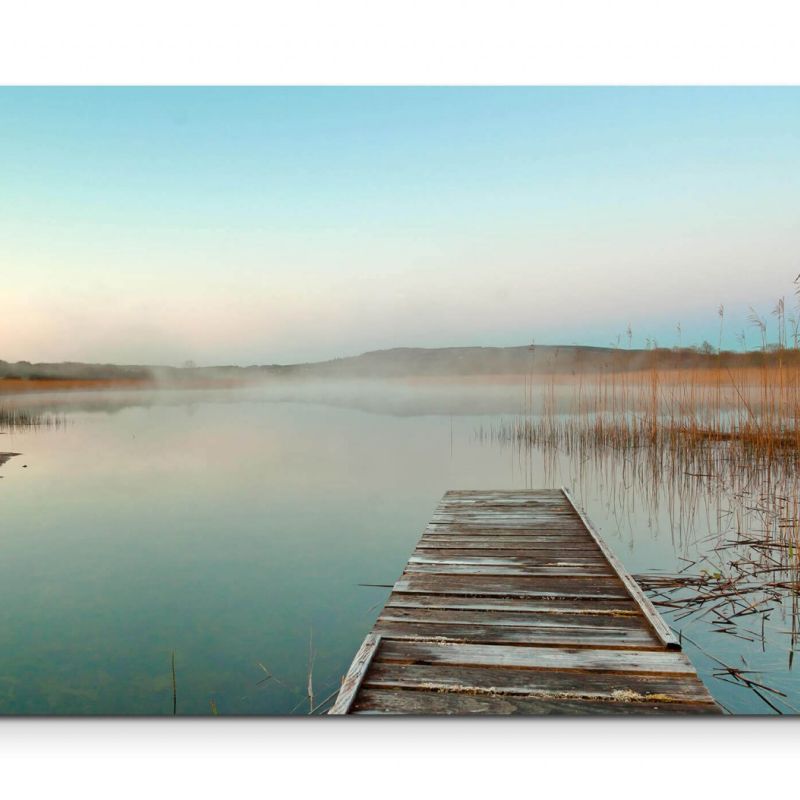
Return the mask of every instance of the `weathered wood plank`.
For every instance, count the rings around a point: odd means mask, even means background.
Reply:
[[[472,507],[439,506],[432,514],[432,518],[443,517],[447,518],[458,516],[493,517],[514,519],[529,518],[540,518],[544,520],[576,519],[572,509],[565,505],[561,504],[547,507],[538,507],[520,505],[514,506],[506,506],[496,505],[482,508]]]
[[[523,696],[548,695],[565,695],[574,699],[635,700],[653,699],[659,702],[714,703],[704,685],[694,676],[675,677],[632,673],[619,674],[598,672],[583,672],[578,682],[572,672],[534,671],[501,668],[403,664],[380,661],[379,656],[372,663],[363,683],[364,687],[387,688],[431,689],[441,691],[480,691]]]
[[[446,502],[439,505],[434,513],[443,515],[450,514],[482,514],[493,512],[508,514],[512,512],[527,513],[542,515],[549,514],[556,516],[568,514],[569,510],[558,499],[551,502],[521,500],[515,501],[514,500],[493,502],[488,501],[472,502]]]
[[[444,497],[481,497],[485,496],[492,497],[522,497],[526,496],[537,497],[559,497],[559,488],[527,488],[496,488],[464,489],[450,489],[445,492]]]
[[[461,624],[455,623],[394,621],[380,617],[372,630],[387,639],[400,639],[419,640],[424,639],[487,644],[503,644],[549,646],[577,648],[609,648],[621,650],[657,650],[661,648],[660,642],[651,630],[646,630],[567,626],[561,627],[518,627],[487,625],[472,623]]]
[[[496,666],[521,668],[581,671],[594,670],[609,672],[631,672],[679,675],[694,675],[694,668],[682,652],[673,650],[639,651],[563,648],[439,642],[433,643],[384,639],[381,650],[381,659],[385,661],[472,666]]]
[[[561,597],[566,598],[589,597],[599,599],[625,598],[628,593],[624,586],[615,578],[598,577],[590,581],[579,581],[571,579],[549,577],[434,575],[404,574],[395,584],[394,591],[429,593],[461,594],[497,596],[546,597]]]
[[[369,667],[370,663],[374,657],[380,644],[380,635],[371,631],[366,637],[355,657],[343,682],[334,704],[328,713],[332,715],[340,715],[348,713]]]
[[[675,635],[667,625],[640,587],[606,544],[586,515],[582,512],[574,502],[568,490],[564,488],[562,490],[566,498],[580,516],[590,535],[601,549],[633,598],[639,605],[659,637],[666,647],[677,650],[681,649],[680,643]]]
[[[503,506],[499,505],[478,507],[477,506],[469,507],[441,506],[436,508],[430,519],[450,519],[454,518],[471,517],[483,519],[488,518],[494,518],[512,520],[535,519],[553,523],[566,522],[575,522],[576,518],[573,509],[559,502],[559,506],[541,506],[537,507],[520,504]]]
[[[446,526],[430,527],[423,532],[426,537],[453,536],[470,537],[479,536],[484,538],[505,537],[509,538],[532,537],[541,542],[550,542],[556,546],[571,542],[579,542],[585,545],[590,543],[587,539],[585,531],[578,531],[561,533],[553,531],[538,530],[529,526],[510,527],[490,526],[486,525],[473,527],[461,526]]]
[[[501,611],[516,612],[537,612],[567,614],[579,613],[584,614],[620,616],[627,615],[641,617],[640,610],[631,598],[625,597],[614,599],[596,599],[592,598],[564,599],[483,596],[413,593],[393,591],[384,608],[427,608]]]
[[[408,566],[448,566],[468,568],[475,567],[501,567],[528,570],[527,574],[557,574],[559,569],[568,574],[577,574],[607,576],[614,574],[608,565],[602,561],[582,562],[565,560],[563,556],[559,559],[552,558],[548,560],[522,558],[518,556],[488,555],[460,555],[432,554],[423,550],[415,552],[409,559]]]
[[[588,566],[597,565],[608,567],[606,560],[600,554],[575,552],[566,553],[561,550],[545,550],[533,551],[524,548],[460,547],[432,547],[418,545],[411,555],[415,557],[420,557],[450,559],[500,559],[509,560],[513,563],[521,563],[535,565],[541,565],[567,563],[572,565],[583,564]]]
[[[595,543],[588,539],[581,540],[574,538],[567,540],[560,540],[528,534],[512,535],[502,534],[452,533],[431,534],[425,533],[421,538],[418,546],[441,547],[447,546],[468,547],[487,547],[554,550],[583,552],[589,554],[594,554],[598,552]]]
[[[580,580],[591,580],[595,578],[615,578],[614,573],[608,569],[596,568],[561,566],[536,566],[495,563],[483,564],[475,563],[461,564],[440,560],[426,563],[410,562],[406,567],[403,575],[416,574],[491,576],[562,577]]]
[[[437,521],[435,517],[426,526],[427,530],[442,530],[446,528],[457,529],[488,529],[516,531],[521,530],[528,530],[539,535],[549,534],[566,536],[572,534],[585,536],[585,532],[576,521],[571,521],[567,524],[557,524],[551,519],[543,518],[539,520],[520,515],[505,520],[489,515],[485,519],[459,518]]]
[[[379,619],[383,621],[428,623],[467,624],[519,627],[553,627],[561,629],[571,627],[581,628],[590,627],[594,629],[629,630],[652,632],[647,622],[641,615],[621,614],[564,613],[550,610],[546,611],[516,611],[482,609],[478,610],[471,609],[419,607],[415,608],[397,607],[387,603],[380,615]]]
[[[501,559],[516,563],[535,565],[542,565],[563,563],[573,565],[579,564],[608,566],[606,561],[600,553],[565,552],[561,550],[545,550],[533,551],[524,548],[460,547],[433,547],[418,545],[411,557],[417,557],[451,559]]]
[[[464,500],[446,500],[437,507],[434,513],[442,514],[457,513],[484,513],[490,511],[496,511],[504,513],[515,511],[543,514],[550,512],[555,515],[566,514],[570,510],[561,503],[561,498],[555,498],[551,500],[509,499],[468,501]]]
[[[498,715],[522,714],[529,715],[606,715],[610,714],[629,715],[651,715],[667,713],[677,715],[698,715],[719,713],[714,705],[702,703],[693,704],[652,702],[607,702],[596,700],[541,699],[427,691],[395,689],[365,689],[360,693],[354,708],[354,713],[363,713],[440,715],[467,714]]]
[[[468,501],[462,500],[457,501],[453,500],[445,501],[438,506],[434,513],[442,514],[455,513],[484,513],[490,511],[495,511],[506,513],[513,511],[528,512],[542,514],[551,512],[555,515],[568,513],[569,509],[565,508],[559,497],[552,500],[537,500],[521,499]]]
[[[518,497],[504,496],[477,497],[471,498],[461,497],[460,498],[444,496],[436,510],[455,508],[460,509],[478,508],[488,507],[492,508],[499,507],[517,507],[539,509],[553,509],[558,511],[564,509],[559,494],[547,497],[519,496]]]
[[[536,508],[529,506],[498,506],[480,508],[454,507],[439,507],[433,513],[430,519],[443,518],[455,518],[466,517],[507,519],[511,520],[532,519],[539,519],[551,522],[569,520],[575,522],[577,518],[571,508],[562,504],[560,507],[553,506]]]
[[[551,543],[550,547],[557,547],[572,542],[576,542],[589,547],[593,542],[582,531],[568,532],[547,531],[530,527],[523,527],[477,526],[473,527],[455,526],[428,527],[423,533],[424,537],[435,538],[441,537],[484,538],[488,539],[505,538],[523,540],[527,538],[543,543]]]
[[[487,537],[468,535],[452,535],[422,536],[417,545],[417,549],[442,549],[446,548],[475,549],[511,549],[537,551],[567,553],[571,556],[578,554],[596,557],[600,556],[605,561],[600,550],[590,541],[573,543],[543,542],[534,536]]]
[[[579,520],[572,516],[557,519],[552,515],[533,515],[527,512],[522,512],[506,515],[488,513],[484,515],[450,515],[442,516],[434,515],[428,523],[429,526],[458,525],[470,526],[485,525],[500,527],[530,527],[535,529],[542,526],[556,530],[575,531],[580,531]]]
[[[452,498],[478,499],[485,498],[506,498],[513,499],[520,498],[543,499],[560,499],[560,491],[558,488],[554,489],[534,489],[526,488],[524,489],[457,489],[447,490],[443,496],[446,501]]]

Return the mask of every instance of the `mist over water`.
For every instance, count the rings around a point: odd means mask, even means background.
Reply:
[[[171,653],[175,652],[179,714],[209,714],[213,703],[221,714],[307,714],[306,684],[311,647],[315,696],[319,703],[334,692],[389,590],[361,585],[394,583],[442,494],[451,488],[572,488],[616,554],[632,573],[677,572],[718,545],[718,506],[709,494],[677,491],[669,474],[646,494],[626,458],[587,459],[568,453],[498,441],[487,435],[524,411],[527,391],[519,378],[502,381],[462,380],[283,382],[237,390],[42,393],[12,399],[33,410],[64,415],[66,424],[55,429],[17,430],[0,435],[0,452],[20,452],[0,467],[0,714],[172,714]],[[713,696],[735,713],[769,713],[773,710],[752,692],[714,677],[718,659],[763,671],[764,682],[796,698],[799,687],[790,659],[792,610],[789,604],[770,618],[761,638],[725,636],[698,622],[686,632],[703,649],[684,647]]]

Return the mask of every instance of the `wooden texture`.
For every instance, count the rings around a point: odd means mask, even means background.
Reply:
[[[533,696],[526,697],[492,694],[472,694],[464,692],[446,692],[397,689],[378,690],[366,689],[357,698],[354,709],[355,714],[385,714],[462,715],[467,714],[500,715],[520,714],[529,715],[597,715],[620,714],[632,715],[685,714],[715,714],[716,706],[706,703],[684,703],[642,700],[634,702],[613,700],[609,701],[584,700],[565,698],[541,698]]]
[[[371,631],[366,637],[355,657],[348,673],[343,682],[334,705],[329,713],[333,715],[347,714],[360,687],[377,650],[381,636]]]
[[[658,636],[666,647],[679,650],[681,646],[677,638],[668,626],[637,583],[613,553],[596,530],[591,522],[576,504],[568,490],[564,487],[563,492],[565,497],[584,523],[588,532],[596,542],[608,559],[610,564],[617,573],[631,595],[639,605]]]
[[[721,714],[667,625],[567,491],[525,491],[450,491],[445,494],[345,678],[331,714]]]

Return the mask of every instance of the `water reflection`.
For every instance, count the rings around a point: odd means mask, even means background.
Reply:
[[[719,524],[725,512],[702,485],[670,468],[608,455],[600,461],[563,448],[521,447],[480,435],[513,419],[522,408],[520,384],[360,382],[339,384],[292,383],[239,391],[84,393],[14,397],[32,409],[65,415],[67,425],[53,430],[13,430],[0,436],[0,450],[24,453],[0,467],[0,548],[0,710],[7,714],[63,713],[172,714],[171,653],[176,652],[178,713],[262,714],[307,713],[309,662],[316,704],[331,694],[386,597],[386,589],[361,585],[394,582],[442,493],[449,488],[572,487],[617,554],[633,573],[678,573],[690,562],[717,565],[726,534]],[[788,591],[749,641],[716,630],[710,619],[678,620],[681,610],[664,608],[699,649],[687,641],[686,649],[714,696],[736,713],[764,713],[773,710],[749,689],[723,681],[718,661],[755,670],[793,706],[798,686],[791,664],[793,605]]]

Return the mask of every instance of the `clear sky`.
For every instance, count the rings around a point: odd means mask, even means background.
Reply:
[[[766,318],[780,295],[794,305],[792,281],[800,270],[800,88],[708,88],[638,89],[513,88],[3,89],[0,96],[0,359],[239,364],[316,360],[386,347],[571,343],[608,345],[631,324],[634,344],[677,345],[680,322],[683,344],[719,339],[718,305],[726,305],[725,338],[732,348],[752,305]]]

